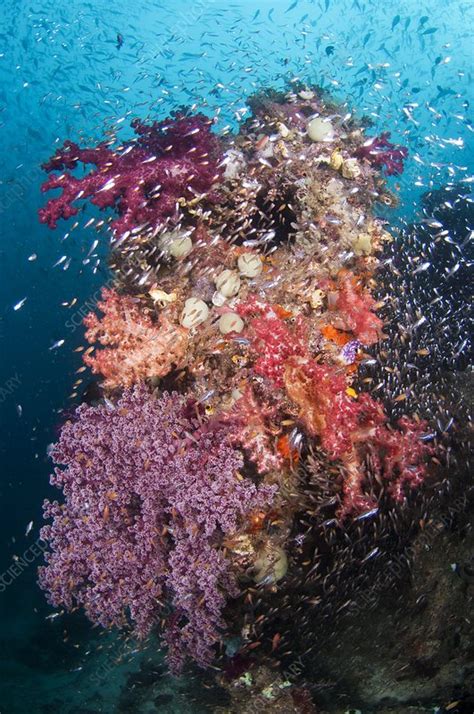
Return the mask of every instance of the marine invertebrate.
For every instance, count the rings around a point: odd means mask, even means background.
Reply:
[[[207,422],[187,396],[165,393],[157,400],[142,384],[124,392],[117,406],[79,407],[72,420],[65,423],[51,455],[57,466],[50,482],[64,491],[65,503],[45,501],[45,516],[54,522],[41,530],[51,549],[39,574],[41,584],[53,605],[68,608],[83,607],[90,620],[106,627],[131,624],[139,637],[146,636],[162,617],[165,601],[176,615],[170,620],[175,657],[189,655],[203,666],[213,658],[213,646],[221,638],[225,625],[220,614],[227,598],[235,594],[234,579],[220,548],[222,535],[234,533],[242,519],[254,510],[264,508],[272,498],[273,490],[236,476],[243,463],[242,454],[229,443],[229,426],[219,422]]]
[[[355,153],[357,158],[368,160],[375,168],[383,168],[386,175],[394,175],[402,173],[404,167],[403,163],[408,155],[408,151],[406,147],[394,144],[389,141],[390,136],[390,132],[387,131],[365,142],[362,146],[358,147]]]
[[[105,387],[129,386],[149,377],[161,377],[167,374],[172,368],[183,365],[188,343],[188,330],[178,325],[173,324],[162,311],[158,323],[154,323],[151,318],[141,312],[135,300],[128,295],[120,295],[112,289],[104,288],[102,292],[102,300],[98,302],[98,307],[105,314],[100,318],[92,311],[83,319],[87,329],[85,337],[92,344],[97,343],[104,347],[84,356],[84,362],[95,373],[103,375]]]
[[[54,229],[59,218],[69,218],[78,212],[76,201],[86,199],[101,209],[113,208],[119,216],[112,222],[112,228],[118,235],[147,224],[153,228],[175,213],[178,199],[194,201],[205,195],[208,201],[217,201],[217,193],[213,190],[222,173],[219,167],[220,151],[218,139],[211,134],[211,120],[201,114],[189,117],[179,114],[172,119],[147,125],[138,120],[131,123],[138,138],[115,150],[103,141],[95,148],[80,148],[76,143],[67,141],[42,168],[46,171],[61,170],[61,174],[51,174],[41,187],[42,193],[61,188],[61,195],[48,201],[39,211],[39,220]],[[91,164],[97,167],[83,178],[77,178],[68,171],[77,167],[78,163]]]
[[[254,578],[257,583],[262,584],[272,584],[280,580],[286,575],[288,568],[288,560],[287,555],[281,547],[270,541],[266,541],[262,547],[258,552],[253,566],[254,570]]]
[[[316,142],[331,142],[335,137],[333,125],[327,120],[317,117],[310,121],[307,126],[307,134],[311,141]]]
[[[237,400],[232,409],[223,419],[233,425],[230,437],[232,443],[237,444],[245,450],[251,460],[255,465],[259,473],[264,473],[282,468],[283,459],[280,453],[273,447],[272,440],[271,419],[277,415],[277,408],[257,398],[251,387],[247,387],[241,398]]]
[[[361,287],[360,282],[356,276],[349,271],[341,271],[337,285],[337,298],[334,306],[338,313],[335,326],[352,332],[357,340],[366,346],[378,341],[383,335],[382,330],[383,322],[374,312],[376,302],[369,292]]]
[[[283,387],[283,378],[286,359],[293,355],[303,355],[307,353],[307,343],[303,318],[299,315],[292,330],[284,321],[285,317],[290,317],[291,313],[285,310],[278,305],[269,305],[259,300],[254,294],[245,303],[241,303],[236,307],[240,316],[255,315],[249,322],[249,335],[252,340],[252,348],[257,356],[254,366],[255,372],[270,379],[276,386]]]
[[[287,394],[299,409],[299,418],[309,434],[320,438],[322,446],[332,458],[338,458],[350,450],[352,445],[352,436],[358,424],[360,403],[346,394],[347,384],[344,372],[332,366],[319,364],[296,357],[292,357],[285,362],[284,375],[284,383]]]
[[[406,489],[419,487],[423,482],[427,474],[427,458],[434,455],[436,451],[434,446],[423,439],[427,432],[428,423],[424,421],[417,421],[404,416],[398,420],[396,429],[391,429],[385,425],[379,425],[363,448],[370,452],[372,468],[388,483],[389,494],[396,501],[404,501]]]
[[[418,422],[405,418],[399,421],[396,430],[387,426],[387,418],[383,405],[367,394],[350,396],[344,372],[334,367],[309,362],[293,357],[285,364],[285,387],[289,396],[299,408],[299,419],[309,434],[319,438],[321,446],[332,460],[340,459],[344,465],[345,473],[343,485],[343,505],[339,513],[341,517],[374,505],[364,493],[365,470],[363,465],[366,454],[370,453],[374,469],[387,483],[390,495],[397,501],[404,500],[406,487],[418,487],[427,475],[426,457],[434,453],[433,447],[421,439],[427,428],[426,422]]]

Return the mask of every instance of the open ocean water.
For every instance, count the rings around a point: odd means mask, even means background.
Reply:
[[[84,343],[83,317],[108,278],[106,240],[90,250],[96,235],[86,221],[101,214],[91,205],[53,231],[38,221],[38,211],[46,201],[39,188],[47,175],[39,167],[68,139],[89,147],[119,131],[123,140],[131,138],[130,121],[135,117],[160,121],[183,105],[217,118],[213,132],[235,131],[249,115],[245,100],[258,89],[290,87],[292,82],[321,86],[350,110],[372,119],[371,137],[390,130],[392,142],[409,148],[404,173],[387,179],[400,200],[395,209],[378,208],[394,227],[420,220],[422,194],[449,184],[459,185],[468,196],[474,180],[473,68],[474,3],[470,0],[383,0],[261,0],[226,2],[219,0],[163,1],[3,0],[0,9],[0,172],[1,278],[0,283],[1,537],[0,560],[0,710],[1,714],[127,712],[206,712],[230,705],[220,690],[194,673],[176,679],[170,676],[155,642],[137,646],[91,625],[81,612],[56,617],[37,584],[37,568],[43,560],[43,542],[39,539],[43,498],[57,495],[49,484],[51,469],[48,446],[57,439],[63,411],[78,403],[69,397],[82,364],[80,348]],[[454,691],[454,678],[438,685],[435,702],[429,693],[395,703],[389,686],[377,703],[348,698],[342,704],[335,687],[332,700],[303,711],[386,711],[402,712],[434,710],[460,700],[450,711],[474,711],[459,708],[471,693],[468,685]],[[464,668],[473,667],[472,644]],[[312,656],[325,658],[323,650]]]

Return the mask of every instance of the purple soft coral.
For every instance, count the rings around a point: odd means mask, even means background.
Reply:
[[[52,454],[55,462],[65,468],[56,468],[51,484],[63,489],[65,503],[45,502],[45,516],[54,520],[40,532],[51,548],[39,573],[40,584],[49,594],[49,600],[55,607],[83,607],[90,620],[106,627],[132,624],[137,636],[146,636],[164,616],[164,604],[171,606],[173,613],[164,637],[171,646],[170,662],[176,667],[188,654],[203,667],[211,662],[215,643],[221,639],[224,629],[221,612],[227,598],[237,593],[234,577],[221,549],[223,535],[231,534],[254,510],[264,508],[272,498],[273,488],[257,485],[237,474],[243,463],[242,454],[229,443],[229,427],[218,422],[208,422],[196,410],[189,398],[174,393],[157,399],[142,385],[126,391],[116,406],[79,407],[73,420],[66,422]]]
[[[384,171],[386,175],[393,175],[400,174],[404,171],[404,166],[403,162],[409,154],[407,148],[399,145],[392,144],[389,140],[390,132],[383,132],[380,136],[372,138],[357,149],[356,156],[362,159],[366,159],[374,166],[378,168],[384,167]]]
[[[139,139],[128,143],[118,153],[103,142],[93,149],[82,149],[74,142],[66,142],[42,168],[47,171],[73,169],[80,163],[96,165],[96,169],[81,178],[73,177],[69,171],[51,175],[41,188],[42,192],[59,188],[63,190],[59,197],[51,199],[39,212],[40,221],[52,228],[56,227],[58,218],[66,219],[78,213],[77,200],[88,198],[101,209],[114,208],[119,216],[111,226],[118,236],[144,223],[154,227],[174,213],[178,199],[192,200],[204,194],[211,201],[217,201],[217,195],[213,189],[220,177],[219,163],[221,158],[219,140],[211,132],[212,121],[202,114],[190,117],[179,115],[173,119],[148,125],[136,120],[131,124]]]

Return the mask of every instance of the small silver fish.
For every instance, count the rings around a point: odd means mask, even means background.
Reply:
[[[64,339],[60,339],[53,343],[54,344],[49,347],[49,350],[53,350],[58,348],[62,346],[65,342],[65,340]]]
[[[99,243],[99,239],[95,239],[92,244],[87,254],[87,257],[89,257],[94,251],[97,247]]]
[[[17,303],[13,306],[13,310],[16,311],[20,310],[23,306],[25,303],[27,299],[27,297],[25,297],[22,299]]]
[[[54,267],[53,268],[58,266],[65,262],[67,259],[67,255],[64,255],[56,261],[52,267]]]
[[[431,263],[428,261],[423,263],[414,270],[413,274],[415,275],[426,270],[430,267]]]
[[[114,411],[116,407],[110,399],[104,396],[103,398],[104,404],[109,411]]]
[[[205,393],[198,401],[198,403],[201,403],[206,401],[212,397],[216,391],[213,389]]]

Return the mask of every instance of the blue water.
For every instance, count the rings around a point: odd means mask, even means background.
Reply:
[[[43,201],[39,191],[42,175],[39,166],[66,139],[95,144],[106,130],[122,129],[125,139],[132,116],[163,118],[182,104],[193,105],[211,115],[219,112],[217,132],[245,117],[245,97],[255,89],[294,78],[323,85],[358,114],[372,117],[375,131],[391,130],[393,141],[408,146],[410,155],[404,175],[395,179],[401,200],[396,216],[405,221],[416,215],[421,193],[449,181],[469,181],[473,171],[472,80],[474,3],[455,0],[408,1],[350,0],[224,2],[217,0],[158,2],[51,0],[42,2],[3,0],[0,11],[0,125],[2,142],[0,180],[1,270],[0,293],[1,366],[0,375],[1,443],[1,531],[0,572],[4,573],[38,538],[42,499],[49,492],[47,446],[52,441],[81,361],[74,349],[81,344],[83,334],[66,323],[72,312],[62,305],[76,298],[78,307],[106,280],[106,273],[81,264],[95,236],[83,227],[93,212],[79,213],[79,227],[68,235],[72,226],[62,222],[55,233],[38,223],[36,214]],[[98,657],[98,637],[78,616],[71,625],[74,635],[63,644],[63,625],[44,619],[50,612],[35,584],[36,558],[0,592],[2,677],[1,712],[54,711],[116,711],[118,693],[125,675],[121,668],[92,685],[83,654],[90,647],[90,658]],[[53,265],[64,253],[73,258],[67,271]],[[178,704],[161,703],[159,711],[179,711]],[[180,702],[189,709],[183,684]],[[117,49],[117,32],[123,36],[123,47]],[[24,305],[16,311],[12,307],[26,297]],[[61,347],[50,349],[57,340],[65,340]],[[32,531],[24,535],[29,521],[33,521]],[[103,698],[90,702],[97,690]]]

